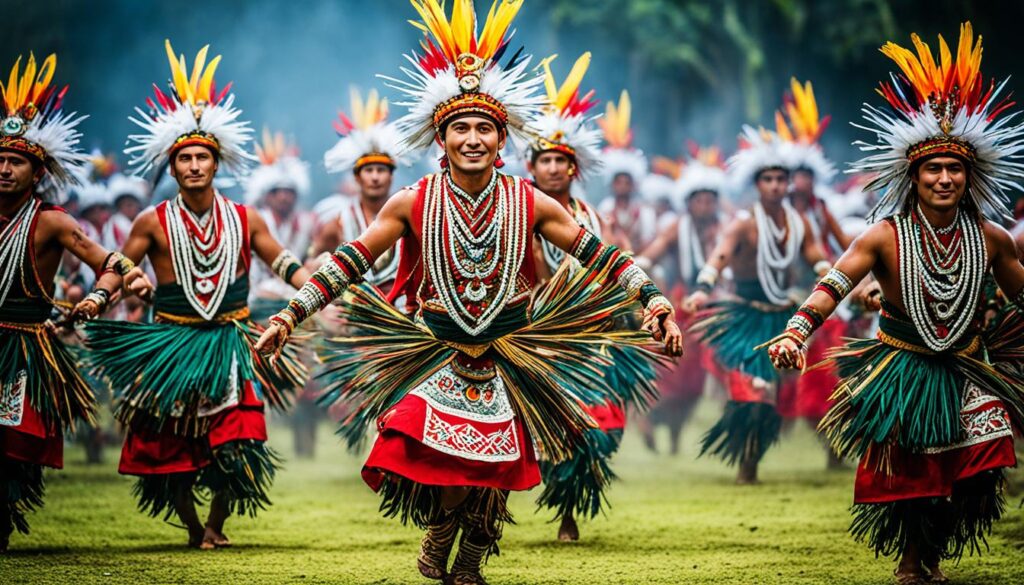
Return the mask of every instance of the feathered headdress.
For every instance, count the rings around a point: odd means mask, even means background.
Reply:
[[[241,111],[233,105],[234,99],[229,82],[218,94],[213,75],[221,59],[220,54],[207,63],[208,44],[197,53],[190,76],[184,55],[176,57],[170,42],[166,39],[165,46],[172,76],[169,82],[169,95],[154,84],[155,101],[147,97],[148,113],[136,107],[139,118],[129,117],[145,133],[129,135],[125,153],[131,156],[129,163],[134,169],[135,174],[143,175],[155,168],[162,168],[168,161],[172,153],[186,146],[199,145],[208,147],[216,153],[223,168],[230,174],[242,177],[256,159],[245,147],[253,137],[248,121],[238,121]]]
[[[352,88],[350,93],[351,109],[351,117],[340,111],[334,127],[340,137],[337,143],[324,154],[324,162],[328,173],[358,172],[363,166],[374,163],[387,165],[393,169],[400,164],[405,165],[412,164],[408,156],[403,156],[401,134],[396,125],[387,121],[388,113],[388,104],[386,98],[379,98],[376,90],[371,90],[364,101],[356,89]]]
[[[714,192],[721,197],[727,196],[728,186],[728,179],[725,170],[725,162],[721,150],[716,147],[702,148],[695,144],[690,144],[690,158],[682,168],[679,178],[676,183],[677,206],[684,208],[687,201],[694,193],[704,191]]]
[[[593,89],[580,97],[579,88],[590,63],[591,55],[588,51],[576,61],[565,81],[559,87],[549,65],[558,55],[553,55],[540,63],[544,71],[544,83],[547,101],[542,114],[533,125],[536,136],[529,148],[535,154],[548,151],[559,151],[570,157],[575,163],[577,171],[575,177],[581,178],[597,169],[601,165],[600,152],[601,130],[593,125],[586,115],[596,104]]]
[[[78,182],[79,172],[87,157],[78,147],[82,135],[76,127],[87,117],[73,113],[65,114],[61,108],[68,86],[60,89],[51,84],[56,69],[56,54],[50,54],[38,68],[34,56],[31,52],[24,71],[20,71],[21,57],[17,59],[11,71],[6,85],[0,82],[2,94],[2,121],[0,125],[0,149],[11,150],[30,156],[43,165],[53,186],[59,189]]]
[[[478,32],[473,0],[454,0],[450,22],[445,13],[444,6],[436,0],[410,0],[423,22],[409,21],[425,33],[421,56],[414,53],[406,56],[412,67],[403,67],[407,80],[385,77],[389,85],[404,94],[407,99],[397,105],[408,107],[408,112],[396,122],[403,136],[403,147],[408,150],[423,149],[439,138],[440,130],[454,117],[468,113],[478,113],[492,118],[518,140],[530,142],[528,127],[537,116],[545,98],[537,91],[543,82],[540,76],[530,75],[529,58],[516,51],[503,66],[500,62],[508,46],[509,28],[524,0],[495,0],[490,8],[482,30]]]
[[[289,144],[282,133],[272,134],[266,127],[263,132],[262,144],[256,144],[256,154],[260,163],[245,180],[245,200],[248,205],[258,205],[266,194],[276,189],[289,189],[295,191],[299,199],[303,198],[308,194],[310,187],[310,178],[309,165],[299,158],[298,148],[293,144]]]
[[[878,174],[865,188],[870,191],[885,191],[871,217],[902,211],[910,200],[912,189],[911,168],[917,163],[933,156],[956,156],[969,166],[969,187],[966,195],[987,218],[994,219],[1008,217],[1004,190],[1021,188],[1018,181],[1024,177],[1024,164],[1021,160],[1024,147],[1024,125],[1014,118],[1017,114],[1004,115],[1016,103],[1000,96],[1008,80],[997,85],[993,79],[986,85],[981,74],[982,38],[975,40],[971,23],[961,24],[958,49],[954,56],[943,38],[939,36],[939,62],[935,61],[930,48],[914,33],[911,38],[917,53],[888,41],[880,50],[899,66],[901,74],[895,74],[877,90],[889,106],[883,110],[866,104],[862,108],[866,124],[855,126],[873,133],[876,139],[874,143],[859,141],[853,143],[869,155],[852,165],[854,171]]]
[[[791,144],[791,150],[793,170],[809,170],[818,181],[827,182],[835,175],[835,167],[825,156],[819,141],[830,120],[829,116],[820,117],[811,81],[802,84],[792,77],[790,87],[790,93],[785,94],[783,110],[775,113],[776,131],[781,139]]]
[[[120,173],[115,173],[108,181],[108,188],[111,197],[114,201],[123,196],[132,196],[144,205],[148,203],[150,195],[150,191],[148,183],[144,180],[140,178]]]
[[[776,169],[791,171],[794,167],[793,144],[782,140],[777,133],[763,128],[756,129],[748,125],[744,125],[739,140],[739,150],[727,160],[729,175],[737,192],[748,189],[763,170]]]
[[[632,144],[633,134],[631,127],[631,101],[627,91],[623,89],[618,104],[609,101],[606,106],[605,115],[596,121],[602,130],[606,146],[601,155],[604,162],[604,174],[608,183],[617,175],[626,174],[632,177],[637,182],[642,181],[648,171],[648,162],[642,151],[634,148]]]

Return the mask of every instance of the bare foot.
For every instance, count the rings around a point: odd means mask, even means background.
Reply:
[[[926,562],[925,567],[929,574],[928,582],[932,584],[947,584],[951,581],[940,567],[938,559],[933,562]]]
[[[929,581],[922,570],[919,568],[907,568],[899,567],[894,573],[897,585],[928,585]]]
[[[208,542],[218,548],[223,548],[230,547],[232,544],[229,538],[224,534],[208,526],[206,526],[203,538],[203,542]]]
[[[215,548],[215,546],[212,542],[208,542],[204,537],[204,532],[200,531],[194,531],[190,530],[190,534],[188,542],[188,547],[200,550],[211,550]]]
[[[562,520],[558,533],[558,540],[562,542],[574,542],[579,540],[579,530],[576,522],[572,516],[565,516]]]

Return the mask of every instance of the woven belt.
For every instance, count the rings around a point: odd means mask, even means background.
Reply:
[[[899,339],[887,334],[883,331],[879,330],[876,336],[878,340],[885,344],[898,349],[910,351],[926,355],[938,355],[938,353],[929,348],[916,345]],[[952,352],[956,355],[963,356],[969,356],[975,354],[981,347],[981,336],[974,336],[965,348]]]
[[[159,322],[170,323],[180,325],[195,325],[211,323],[226,323],[232,321],[243,320],[249,318],[250,314],[250,310],[247,306],[227,313],[216,315],[211,321],[198,316],[188,315],[177,315],[158,311],[155,315],[155,320]]]

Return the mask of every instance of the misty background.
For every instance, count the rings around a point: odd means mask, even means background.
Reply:
[[[960,21],[971,20],[984,39],[983,75],[1000,79],[1021,72],[1023,2],[1008,0],[971,1],[797,0],[527,0],[516,21],[513,45],[524,45],[534,60],[558,52],[554,68],[560,81],[580,54],[590,50],[594,56],[583,89],[596,88],[600,111],[626,87],[633,97],[635,144],[649,155],[680,156],[688,139],[734,152],[741,123],[774,127],[773,117],[792,76],[813,82],[820,110],[833,118],[823,140],[827,154],[843,168],[858,155],[849,142],[867,136],[849,125],[858,118],[861,102],[881,103],[873,90],[896,66],[877,50],[888,39],[910,47],[910,32],[916,32],[936,50],[940,32],[955,51]],[[330,194],[344,177],[326,175],[321,157],[337,138],[331,124],[339,110],[349,110],[349,87],[376,88],[394,102],[398,97],[375,74],[400,75],[403,54],[417,47],[421,34],[406,21],[417,16],[407,0],[214,0],[174,3],[139,0],[2,0],[8,24],[0,40],[0,63],[5,77],[17,56],[33,50],[39,59],[54,51],[59,55],[55,83],[71,85],[64,108],[90,114],[83,124],[84,146],[116,153],[124,166],[123,141],[136,128],[126,117],[151,94],[153,82],[164,88],[170,73],[162,42],[167,37],[190,64],[203,44],[224,57],[217,71],[218,88],[233,80],[237,103],[258,134],[265,127],[294,138],[312,169],[314,201]],[[416,179],[416,169],[398,174],[396,185]],[[491,0],[477,0],[477,13],[485,14]],[[1019,75],[1009,86],[1024,92]],[[392,119],[402,114],[402,107],[392,106]]]

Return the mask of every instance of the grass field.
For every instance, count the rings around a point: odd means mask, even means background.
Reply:
[[[628,433],[614,466],[621,479],[611,490],[612,509],[609,516],[581,524],[582,541],[566,545],[555,541],[556,525],[534,510],[535,493],[513,494],[510,502],[519,524],[506,527],[501,556],[492,559],[485,573],[493,584],[675,583],[698,584],[872,584],[892,582],[892,566],[847,536],[853,472],[826,472],[824,455],[810,429],[796,427],[766,458],[760,486],[734,487],[732,471],[714,461],[696,460],[694,445],[716,413],[716,404],[706,403],[686,434],[685,452],[676,458],[645,452],[637,435]],[[84,466],[81,451],[69,448],[65,470],[48,474],[47,507],[32,516],[32,535],[14,535],[10,554],[0,558],[0,583],[20,584],[161,583],[257,584],[298,583],[426,583],[414,569],[420,532],[379,516],[376,497],[358,478],[361,458],[348,455],[324,424],[315,461],[288,460],[273,489],[274,507],[257,519],[233,518],[225,529],[237,546],[203,553],[184,548],[185,531],[138,513],[130,493],[132,479],[116,475],[116,450],[109,450],[105,466]],[[1024,583],[1024,518],[1014,495],[1012,507],[990,541],[991,552],[947,569],[956,584]],[[287,427],[273,426],[272,443],[286,457],[292,451]]]

